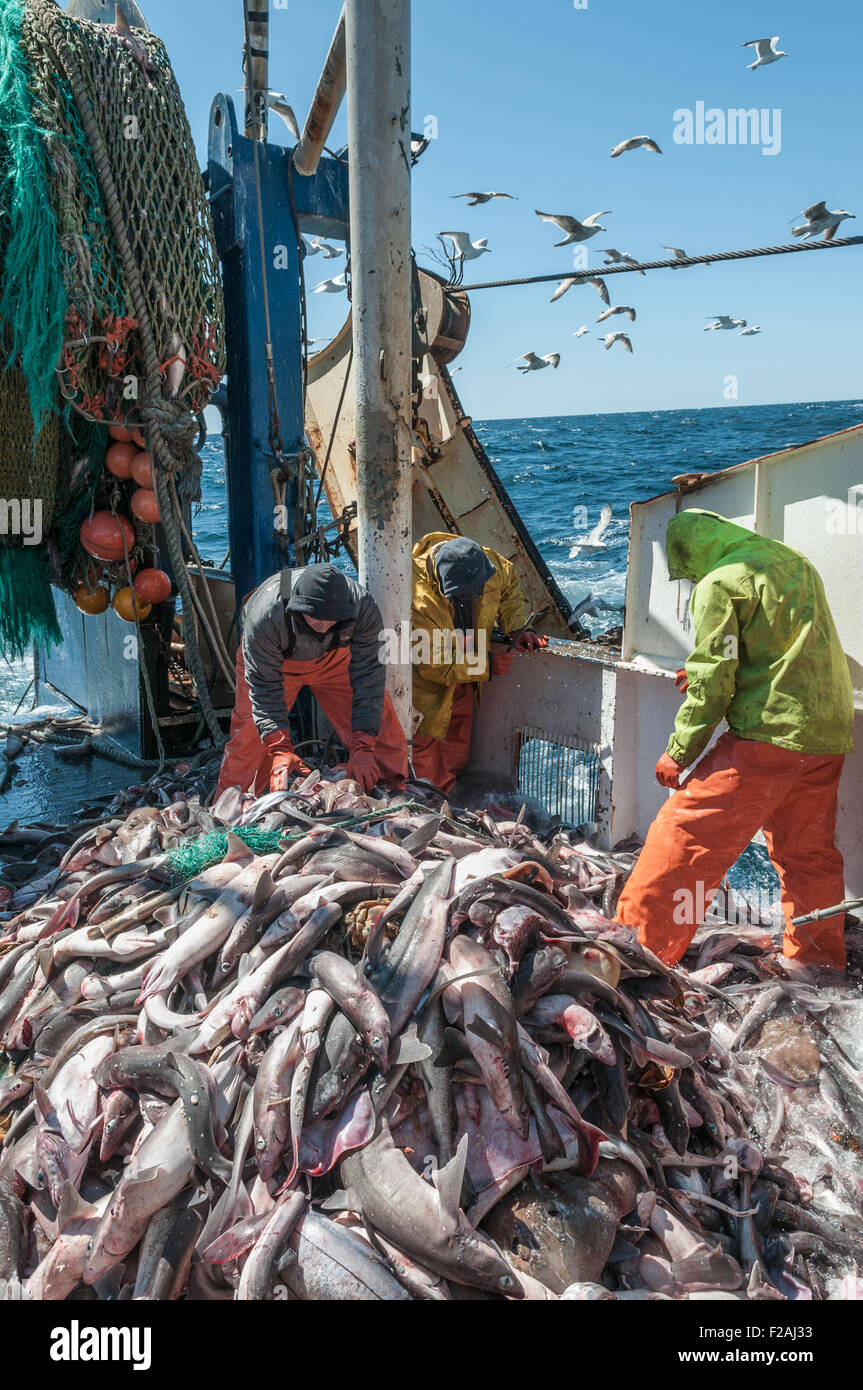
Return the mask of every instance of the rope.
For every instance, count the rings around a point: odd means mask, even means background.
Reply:
[[[133,581],[125,535],[125,530],[121,524],[121,534],[123,542],[124,560],[128,586],[131,597],[139,660],[139,669],[142,675],[149,716],[157,744],[158,756],[158,772],[162,771],[165,761],[165,754],[155,704],[138,613],[137,597],[134,590]]]
[[[160,365],[139,266],[129,240],[106,145],[98,120],[87,99],[86,86],[77,58],[62,28],[63,12],[44,0],[33,0],[33,7],[67,77],[93,159],[115,241],[116,249],[138,322],[145,372],[145,389],[142,405],[143,418],[148,421],[151,453],[159,465],[153,469],[156,496],[171,564],[184,609],[191,616],[194,604],[178,529],[173,513],[167,475],[177,466],[168,438],[178,443],[183,436],[180,404],[162,400]],[[207,687],[206,677],[192,622],[184,635],[187,665],[195,684],[201,711],[216,747],[220,747],[224,740]],[[190,415],[187,423],[193,431],[197,424]]]
[[[838,238],[828,241],[815,241],[737,251],[711,253],[700,256],[625,265],[604,266],[595,270],[577,271],[558,271],[554,273],[493,281],[458,287],[466,292],[546,282],[559,282],[565,279],[577,282],[610,275],[668,268],[675,269],[695,265],[801,252],[834,249],[863,244],[863,236]]]

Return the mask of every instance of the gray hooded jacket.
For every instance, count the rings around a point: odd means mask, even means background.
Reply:
[[[379,734],[385,695],[385,666],[380,662],[382,618],[377,604],[359,584],[328,564],[285,571],[266,580],[248,598],[242,612],[242,649],[255,726],[262,740],[277,730],[289,730],[289,708],[286,703],[282,668],[285,660],[304,662],[323,660],[330,652],[347,645],[350,649],[349,678],[352,691],[352,731]],[[303,616],[336,621],[336,626],[323,634],[316,634],[303,620]],[[287,605],[282,593],[290,591]]]

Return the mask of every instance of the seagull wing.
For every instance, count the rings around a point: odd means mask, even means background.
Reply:
[[[455,232],[440,232],[439,235],[452,241],[458,253],[462,256],[465,251],[470,245],[470,240],[469,233],[461,231]]]
[[[829,214],[826,205],[826,199],[808,207],[799,215],[803,217],[808,221],[815,221],[825,217]]]
[[[268,98],[268,104],[273,111],[281,117],[295,139],[300,139],[300,133],[297,119],[292,107],[286,102],[278,101],[273,98]]]
[[[452,198],[463,198],[476,199],[482,195],[476,192],[467,192],[457,195],[451,195]]]
[[[584,219],[583,224],[585,226],[593,226],[601,216],[612,215],[611,210],[607,210],[594,213]]]
[[[535,209],[536,214],[540,219],[554,224],[567,233],[571,233],[579,230],[582,225],[576,218],[566,215],[561,215],[545,214]]]
[[[551,298],[550,302],[554,302],[565,294],[577,282],[574,277],[567,277],[561,281],[555,290]]]
[[[561,354],[557,353],[551,353],[543,356],[542,360],[549,364],[552,368],[557,368],[561,359]]]
[[[499,198],[513,200],[514,196],[503,192],[491,192],[486,195],[490,199]]]
[[[599,316],[595,322],[600,323],[611,317],[616,311],[612,308],[606,308]]]
[[[586,542],[594,544],[598,542],[607,528],[612,518],[612,508],[610,504],[606,503],[602,507],[599,520],[586,537]]]
[[[624,334],[619,334],[618,338],[624,345],[627,351],[631,354],[633,353],[632,343],[628,336]]]
[[[643,144],[643,147],[650,151],[658,154],[662,154],[662,151],[656,142],[651,139],[646,139]]]
[[[606,285],[604,281],[601,277],[591,277],[588,282],[596,289],[602,302],[608,305],[610,302],[610,296]]]
[[[474,249],[482,249],[487,248],[488,242],[488,238],[482,238],[472,243]]]

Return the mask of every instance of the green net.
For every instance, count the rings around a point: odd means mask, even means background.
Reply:
[[[166,858],[171,869],[173,882],[178,882],[194,876],[214,864],[221,862],[227,852],[229,832],[211,831],[204,835],[183,844],[167,853]],[[260,855],[277,852],[280,841],[292,837],[282,830],[270,831],[251,826],[237,829],[230,832],[244,842],[256,854]]]

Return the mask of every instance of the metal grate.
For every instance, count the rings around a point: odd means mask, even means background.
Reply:
[[[516,774],[519,793],[534,798],[544,805],[548,813],[574,826],[595,820],[600,766],[599,746],[571,735],[557,736],[533,727],[527,726],[518,730],[516,736]]]

